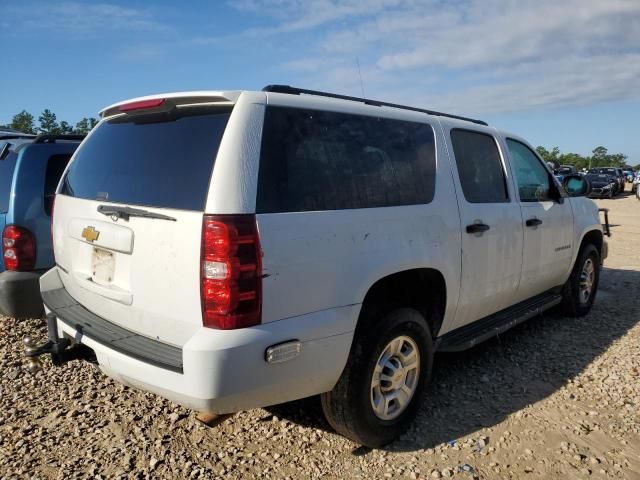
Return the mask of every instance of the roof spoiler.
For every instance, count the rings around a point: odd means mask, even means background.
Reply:
[[[488,126],[484,121],[446,113],[398,104],[396,104],[363,98],[343,95],[320,91],[303,89],[286,85],[268,85],[262,89],[262,91],[297,95],[303,94],[326,97],[351,101],[360,102],[367,105],[378,106],[383,106],[413,111],[429,114],[430,115],[446,117],[470,122],[481,125]]]
[[[99,112],[101,118],[107,118],[115,115],[128,114],[135,114],[140,111],[142,113],[165,111],[169,111],[175,108],[195,107],[204,106],[218,106],[233,105],[233,99],[225,96],[224,92],[196,92],[190,95],[183,95],[177,96],[174,94],[155,95],[144,97],[135,98],[124,102],[120,102],[107,107]],[[138,106],[145,105],[140,109],[137,108],[130,111],[126,108],[134,105]]]

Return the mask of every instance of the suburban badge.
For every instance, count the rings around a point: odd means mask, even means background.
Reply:
[[[82,237],[86,239],[87,241],[92,243],[98,239],[100,234],[100,232],[96,230],[93,226],[87,226],[82,232]]]

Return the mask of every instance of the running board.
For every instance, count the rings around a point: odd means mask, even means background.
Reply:
[[[561,303],[563,297],[556,293],[544,293],[484,318],[476,321],[447,333],[439,338],[438,351],[453,352],[465,350],[502,333],[515,326]]]

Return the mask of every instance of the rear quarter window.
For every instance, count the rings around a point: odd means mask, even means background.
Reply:
[[[204,209],[215,157],[230,114],[226,112],[184,116],[168,121],[118,118],[101,123],[80,147],[62,182],[60,193],[78,198],[153,207],[200,211]]]
[[[420,123],[342,113],[271,106],[266,109],[262,140],[256,209],[257,213],[269,213],[369,208],[430,203],[433,199],[435,186],[435,154],[434,135],[431,126]]]

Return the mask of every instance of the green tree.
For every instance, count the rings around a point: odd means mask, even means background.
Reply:
[[[65,134],[70,134],[74,133],[74,129],[73,128],[69,123],[65,121],[61,121],[60,123],[59,130],[60,128],[60,133]]]
[[[559,147],[555,147],[549,152],[545,147],[539,146],[535,149],[545,162],[551,162],[556,168],[560,165],[559,161],[560,151]]]
[[[568,153],[564,154],[561,154],[559,158],[560,165],[570,165],[574,166],[578,171],[584,168],[588,168],[588,160],[587,158],[575,153]]]
[[[75,132],[81,134],[88,134],[93,127],[98,123],[97,119],[92,117],[88,118],[85,117],[77,123],[75,127]]]
[[[9,127],[17,130],[24,133],[33,134],[35,133],[34,116],[25,110],[24,110],[14,116],[11,123],[10,122]]]
[[[39,122],[38,133],[47,134],[58,134],[62,132],[56,118],[56,114],[47,109],[46,108],[38,119]]]
[[[619,168],[623,168],[625,166],[627,157],[626,155],[619,153],[615,154],[608,155],[610,165],[615,166]]]

